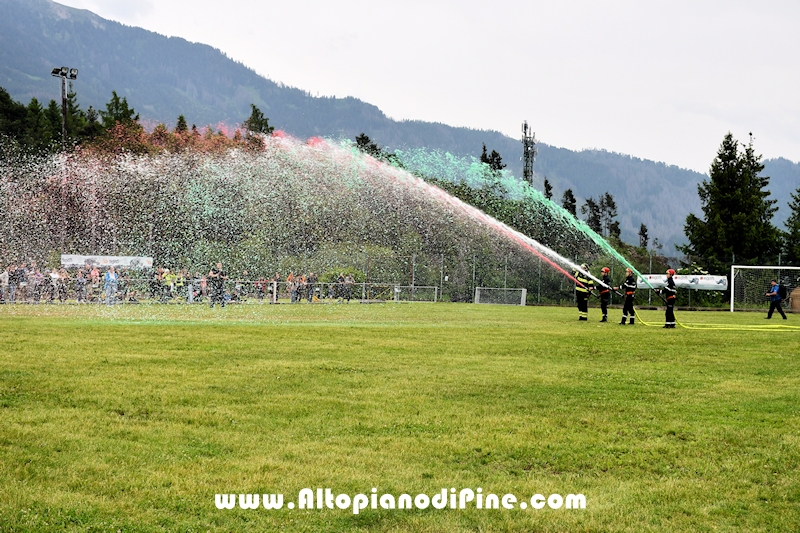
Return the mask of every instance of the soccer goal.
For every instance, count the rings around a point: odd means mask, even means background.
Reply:
[[[761,310],[769,307],[769,301],[765,294],[771,290],[771,280],[775,280],[780,285],[785,286],[789,295],[800,283],[800,267],[772,266],[753,266],[733,265],[731,269],[730,284],[730,311],[741,310]]]
[[[526,306],[527,289],[523,288],[503,288],[475,287],[474,303],[479,304],[494,304],[517,305]]]

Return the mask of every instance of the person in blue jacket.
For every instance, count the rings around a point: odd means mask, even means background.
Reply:
[[[770,298],[770,307],[766,319],[771,319],[774,311],[777,310],[785,321],[787,317],[782,308],[781,303],[781,297],[779,291],[779,286],[774,278],[771,282],[771,290],[766,293],[766,296]]]

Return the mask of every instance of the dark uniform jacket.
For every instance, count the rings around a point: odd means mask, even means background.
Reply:
[[[637,287],[636,282],[634,275],[631,275],[626,277],[625,281],[622,286],[622,288],[626,296],[633,296]]]
[[[666,286],[663,290],[663,292],[667,301],[676,299],[677,290],[675,284],[674,279],[670,277],[671,278],[667,278]]]

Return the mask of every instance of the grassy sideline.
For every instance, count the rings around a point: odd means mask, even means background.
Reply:
[[[443,304],[241,306],[210,310],[204,307],[0,306],[0,531],[38,531],[794,531],[800,520],[800,332],[692,330],[617,325],[619,310],[612,311],[612,324],[598,324],[599,311],[591,308],[589,323],[579,323],[574,309]],[[473,503],[467,510],[365,510],[356,516],[345,510],[217,510],[215,493],[283,493],[290,502],[303,487],[329,487],[336,493],[434,494],[452,486],[518,496],[581,493],[587,496],[586,510],[476,510]],[[755,324],[767,322],[755,313],[680,313],[678,319],[687,323]],[[663,311],[643,311],[644,319],[663,324]],[[790,315],[788,324],[800,325],[800,316]]]

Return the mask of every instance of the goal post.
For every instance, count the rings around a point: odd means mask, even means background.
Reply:
[[[494,304],[515,305],[526,306],[527,288],[503,288],[481,287],[475,287],[474,303],[479,304]]]
[[[730,311],[741,310],[757,310],[769,308],[769,301],[765,295],[771,289],[771,280],[775,280],[778,284],[786,287],[789,294],[800,285],[800,267],[786,266],[760,266],[732,265],[730,277]]]

